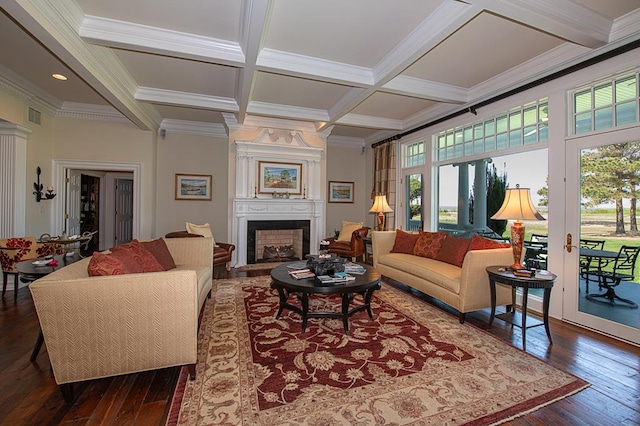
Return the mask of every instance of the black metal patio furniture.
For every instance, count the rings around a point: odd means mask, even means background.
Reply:
[[[616,257],[612,271],[597,271],[593,274],[598,277],[598,285],[606,290],[603,294],[586,294],[587,300],[598,303],[605,303],[612,306],[626,307],[632,309],[638,308],[638,304],[632,300],[623,298],[616,294],[614,289],[620,284],[622,280],[631,281],[635,278],[635,266],[638,255],[640,251],[640,247],[622,245],[619,251],[618,257]]]

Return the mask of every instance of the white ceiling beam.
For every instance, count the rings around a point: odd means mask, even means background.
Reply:
[[[402,120],[391,119],[382,117],[378,117],[355,114],[347,114],[335,122],[335,124],[342,125],[346,125],[358,127],[393,130],[403,130],[403,125]]]
[[[317,121],[324,122],[329,119],[328,113],[324,110],[286,105],[253,101],[248,104],[247,113],[250,114],[274,117],[296,119],[306,121]]]
[[[423,21],[373,68],[373,84],[367,90],[363,91],[355,98],[351,92],[346,95],[347,100],[339,102],[330,109],[331,119],[326,125],[337,123],[356,106],[364,101],[378,90],[395,78],[416,61],[447,38],[475,16],[482,11],[481,7],[458,2],[444,2]]]
[[[256,63],[259,52],[262,46],[264,34],[270,15],[272,8],[272,2],[265,0],[244,0],[242,4],[240,40],[241,45],[245,53],[245,67],[239,71],[236,86],[235,94],[239,108],[238,113],[238,122],[243,123],[247,115],[247,110],[251,97],[255,83],[256,73]]]
[[[169,56],[180,58],[239,67],[243,66],[245,62],[245,57],[238,43],[187,33],[106,18],[86,15],[82,21],[79,31],[80,36],[89,43],[110,47]]]
[[[425,80],[407,76],[400,75],[390,81],[381,88],[385,92],[442,102],[453,103],[464,103],[468,101],[468,90],[465,88],[432,81]]]
[[[89,45],[82,40],[77,33],[83,14],[75,2],[51,2],[47,0],[3,0],[2,7],[14,19],[71,69],[82,78],[99,94],[133,123],[141,129],[148,130],[157,128],[162,118],[155,108],[135,101],[133,94],[138,86],[121,64],[114,52],[102,47]]]
[[[373,86],[373,77],[372,70],[369,68],[351,65],[333,61],[265,48],[261,50],[256,63],[257,68],[261,71],[272,72],[291,76],[311,78],[315,80],[333,83],[367,87]]]
[[[136,90],[135,99],[142,102],[148,102],[157,104],[183,106],[204,109],[218,110],[226,112],[238,112],[239,108],[234,98],[226,98],[208,95],[199,94],[147,87],[140,87]]]
[[[613,20],[572,1],[544,0],[494,0],[485,4],[486,9],[491,12],[543,31],[573,43],[594,49],[603,46],[608,43],[613,23]]]

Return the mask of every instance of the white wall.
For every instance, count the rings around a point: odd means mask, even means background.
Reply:
[[[371,190],[371,184],[367,182],[367,170],[372,168],[369,156],[362,152],[361,147],[349,147],[327,143],[327,186],[329,181],[354,182],[354,203],[326,203],[326,237],[332,237],[334,230],[340,230],[342,220],[357,222],[362,221],[366,226],[373,227],[375,216],[367,213],[372,203],[370,198]]]
[[[228,172],[228,159],[227,138],[216,138],[194,135],[179,134],[167,132],[166,138],[158,140],[156,203],[156,212],[157,216],[156,231],[156,236],[164,236],[167,232],[185,230],[185,221],[198,224],[210,223],[216,241],[227,242],[230,219],[227,214],[229,198],[227,192]],[[184,174],[191,174],[212,175],[212,201],[175,200],[175,173]]]

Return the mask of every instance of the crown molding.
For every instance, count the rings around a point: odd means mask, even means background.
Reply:
[[[335,121],[336,124],[354,126],[359,127],[376,128],[390,130],[402,130],[403,126],[403,122],[400,120],[391,119],[380,117],[362,115],[349,113],[344,115],[343,117]]]
[[[269,115],[281,118],[285,118],[289,117],[294,120],[313,121],[319,121],[324,122],[329,120],[329,113],[325,110],[307,108],[295,106],[277,104],[253,101],[248,104],[247,112],[256,115]]]
[[[54,114],[57,116],[81,119],[117,122],[123,122],[130,123],[130,120],[114,108],[109,106],[68,102],[64,102],[62,108],[58,109]]]
[[[184,134],[189,134],[217,138],[228,138],[228,134],[224,125],[220,123],[207,123],[182,120],[168,119],[163,119],[160,125],[160,130],[163,129],[171,133]]]
[[[341,136],[329,136],[327,139],[327,144],[333,146],[338,146],[350,148],[357,148],[362,149],[365,145],[365,140],[362,138],[349,137]]]
[[[79,34],[86,42],[107,46],[194,60],[239,67],[243,66],[245,62],[245,56],[239,44],[232,42],[209,37],[112,19],[86,15],[79,29]]]

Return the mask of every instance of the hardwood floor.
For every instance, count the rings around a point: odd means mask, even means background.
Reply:
[[[45,347],[33,364],[29,360],[38,332],[38,323],[30,293],[24,288],[19,290],[18,300],[14,302],[13,292],[9,290],[2,301],[0,313],[0,425],[110,424],[160,425],[164,424],[178,374],[179,367],[86,382],[76,386],[76,402],[66,405],[53,377]],[[513,425],[640,425],[640,349],[636,347],[551,318],[551,330],[555,344],[549,345],[543,326],[527,330],[527,352],[591,383],[590,388],[506,424]],[[521,331],[500,321],[495,321],[489,333],[521,349]],[[488,310],[467,314],[467,322],[485,330],[489,314]],[[265,275],[269,271],[227,272],[222,268],[216,268],[218,278]],[[425,296],[417,295],[427,302],[435,304],[457,316],[453,310]]]

